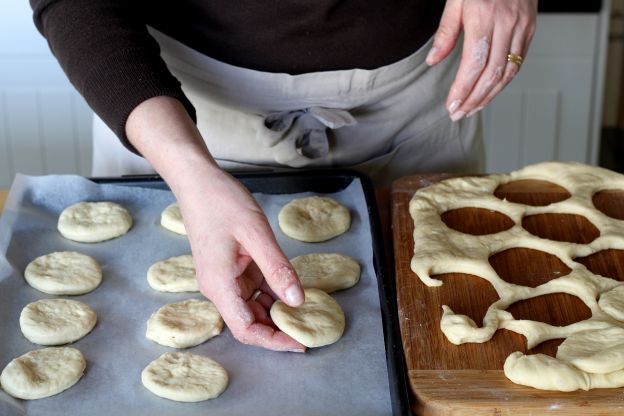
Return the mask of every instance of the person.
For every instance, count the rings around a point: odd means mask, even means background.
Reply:
[[[227,172],[231,169],[273,167],[351,167],[367,173],[379,185],[405,174],[427,171],[477,171],[483,158],[478,117],[470,117],[489,103],[516,76],[535,30],[537,0],[362,1],[354,0],[229,2],[225,1],[140,2],[73,0],[30,0],[36,25],[69,78],[98,116],[94,121],[93,174],[98,175],[141,173],[154,169],[167,182],[179,202],[191,246],[201,292],[214,302],[234,336],[242,342],[276,350],[303,352],[305,347],[274,327],[267,312],[275,298],[297,307],[303,303],[303,289],[290,263],[278,245],[262,209],[244,187]]]

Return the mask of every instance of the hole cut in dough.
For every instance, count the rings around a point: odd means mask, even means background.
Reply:
[[[475,208],[468,207],[464,208],[460,208],[444,212],[441,216],[442,221],[450,228],[466,234],[477,235],[482,235],[498,233],[512,228],[515,224],[509,217],[499,212],[482,208]]]
[[[532,206],[544,206],[563,201],[570,198],[571,194],[563,187],[552,182],[542,180],[530,179],[524,180],[515,180],[499,185],[494,191],[494,196],[502,200]]]
[[[609,249],[605,250],[601,250],[588,256],[574,258],[574,261],[582,264],[594,274],[599,275],[621,281],[624,281],[624,250],[616,249]]]
[[[592,197],[592,202],[595,208],[609,217],[620,220],[624,220],[624,190],[612,189],[606,189],[596,192]]]
[[[532,234],[542,238],[558,241],[582,244],[589,244],[600,236],[600,231],[586,218],[582,216],[574,214],[558,213],[544,213],[526,216],[522,220],[522,224],[523,228]]]
[[[506,282],[534,288],[539,286],[549,281],[571,273],[571,268],[567,267],[557,256],[540,250],[536,250],[522,247],[508,249],[497,253],[489,257],[488,261],[500,278]],[[517,266],[522,264],[522,268]]]

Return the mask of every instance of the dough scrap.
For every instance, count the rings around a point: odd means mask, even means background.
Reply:
[[[277,327],[286,334],[307,347],[320,347],[337,342],[343,334],[345,326],[345,316],[340,306],[330,295],[319,289],[304,289],[305,299],[303,306],[295,308],[289,306],[280,300],[275,301],[270,310],[270,316]]]
[[[73,386],[82,376],[86,367],[86,362],[81,352],[74,348],[66,347],[49,347],[31,351],[11,361],[4,369],[0,375],[0,383],[5,392],[16,398],[25,399],[39,399],[57,394]]]
[[[73,342],[83,337],[93,329],[97,320],[97,315],[87,304],[75,300],[59,299],[44,299],[25,305],[19,317],[20,328],[25,337],[31,342],[42,345],[59,345]]]
[[[217,309],[212,302],[205,300],[190,299],[165,305],[152,314],[147,323],[146,337],[162,345],[177,348],[186,348],[198,345],[221,333],[224,323]]]
[[[115,238],[126,234],[132,225],[132,218],[127,210],[119,204],[111,202],[80,202],[64,209],[59,216],[57,227],[60,233],[67,239],[79,242],[90,243],[100,242]]]
[[[360,266],[355,260],[348,256],[337,253],[312,253],[307,255],[298,256],[290,260],[304,288],[315,288],[323,290],[327,293],[331,293],[335,291],[349,288],[357,284],[360,278],[361,270]]]
[[[50,253],[39,257],[29,263],[25,270],[24,275],[25,279],[30,286],[44,293],[56,295],[78,295],[87,293],[98,287],[102,279],[102,273],[101,268],[97,261],[91,257],[80,253],[68,251]]]
[[[160,224],[166,229],[181,235],[187,235],[182,216],[178,203],[177,202],[171,204],[165,208],[161,214]]]
[[[147,272],[147,280],[149,285],[155,290],[163,292],[199,292],[192,255],[181,255],[157,262],[150,267]]]
[[[225,369],[217,362],[207,357],[190,353],[174,352],[168,352],[151,362],[141,373],[142,384],[155,395],[171,400],[183,402],[197,402],[218,397],[226,388],[228,384],[228,375]]]
[[[466,315],[456,314],[445,304],[440,326],[451,343],[484,342],[490,339],[498,328],[504,328],[526,336],[528,349],[550,339],[568,338],[560,347],[556,358],[538,355],[524,356],[520,353],[512,354],[505,363],[505,375],[514,382],[543,389],[561,390],[624,386],[622,359],[618,351],[624,322],[615,319],[624,317],[624,302],[619,300],[624,293],[623,282],[594,274],[574,258],[588,256],[606,249],[624,249],[624,222],[607,216],[594,207],[592,198],[599,190],[624,189],[624,176],[602,168],[575,163],[543,162],[506,174],[448,179],[418,190],[410,202],[409,210],[414,222],[414,253],[410,268],[427,286],[441,286],[442,281],[430,277],[437,274],[458,273],[476,275],[490,282],[500,298],[489,307],[480,327]],[[488,261],[490,255],[515,247],[520,247],[543,251],[559,258],[571,271],[534,288],[509,283],[500,278]],[[505,309],[513,303],[543,295],[561,292],[577,296],[592,312],[592,318],[561,327],[530,320],[517,320]],[[599,237],[587,244],[580,244],[549,240],[531,234],[522,227],[522,217],[546,213],[576,214],[585,217],[600,231]],[[447,227],[440,217],[444,212],[465,207],[483,208],[503,213],[516,224],[510,229],[489,235],[469,235]],[[565,188],[571,196],[567,199],[544,206],[530,206],[499,199],[494,194],[497,186],[524,179],[548,181]],[[588,347],[587,340],[593,339],[594,346]]]
[[[278,215],[279,226],[284,234],[294,239],[306,242],[320,242],[328,240],[340,235],[347,231],[350,227],[351,219],[349,210],[332,198],[326,197],[313,196],[304,198],[295,199],[284,206],[280,211]]]

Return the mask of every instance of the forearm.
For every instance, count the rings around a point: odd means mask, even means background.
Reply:
[[[182,104],[178,100],[164,96],[151,98],[138,105],[130,114],[125,128],[127,137],[132,145],[146,158],[169,185],[175,193],[182,191],[191,185],[217,174],[220,170],[208,150],[198,130]]]

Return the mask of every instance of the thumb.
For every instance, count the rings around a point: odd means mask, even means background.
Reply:
[[[294,307],[299,306],[304,303],[304,295],[303,288],[295,271],[288,259],[279,246],[271,229],[265,217],[252,227],[247,228],[239,241],[249,255],[255,262],[262,273],[268,285],[279,298],[289,305]]]
[[[458,40],[462,25],[462,18],[463,0],[447,0],[440,22],[439,26],[434,36],[433,45],[428,54],[426,59],[427,65],[435,65],[444,59],[454,48]]]

